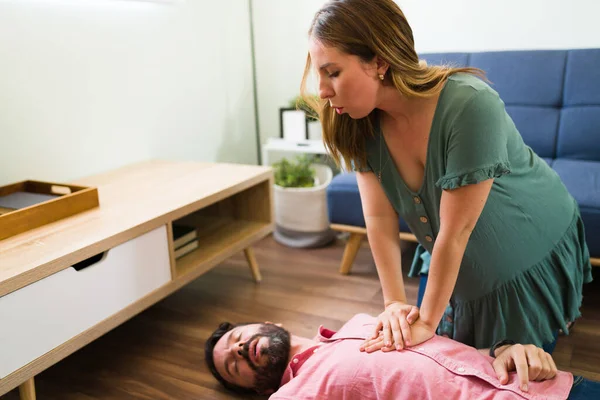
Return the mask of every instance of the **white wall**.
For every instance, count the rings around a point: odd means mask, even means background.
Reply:
[[[516,49],[552,49],[600,47],[600,25],[597,21],[600,10],[600,2],[596,0],[507,0],[494,2],[477,0],[398,0],[413,30],[417,52],[474,51]],[[286,105],[289,99],[298,94],[307,50],[307,31],[314,14],[326,1],[320,0],[276,0],[254,0],[254,17],[260,133],[262,143],[269,137],[279,135],[278,108]]]
[[[600,47],[600,27],[597,16],[600,12],[600,2],[596,0],[510,0],[498,1],[456,0],[452,1],[432,0],[425,2],[417,0],[397,0],[412,27],[418,52],[449,51],[474,51],[520,49],[562,49]]]
[[[159,158],[257,163],[251,57],[249,9],[246,0],[162,0],[158,2],[127,0],[0,0],[0,184],[26,179],[66,181],[140,160]]]
[[[286,0],[253,0],[253,18],[255,41],[256,73],[257,96],[261,143],[265,142],[268,137],[276,137],[280,135],[279,120],[279,108],[288,106],[289,101],[299,94],[300,83],[304,69],[307,52],[307,33],[315,13],[326,2],[322,0],[304,0],[300,1]]]

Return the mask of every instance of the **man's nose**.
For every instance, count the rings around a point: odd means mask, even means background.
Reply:
[[[235,343],[230,350],[234,357],[239,358],[243,358],[243,349],[245,342],[241,341],[236,343]]]

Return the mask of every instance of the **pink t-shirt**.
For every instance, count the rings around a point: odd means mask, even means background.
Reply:
[[[295,355],[285,371],[279,390],[271,396],[270,400],[290,400],[313,399],[334,400],[453,399],[567,399],[573,383],[573,374],[561,372],[552,380],[541,382],[529,382],[529,392],[520,391],[516,373],[510,373],[508,385],[501,385],[492,366],[492,359],[473,348],[443,337],[437,336],[418,346],[401,351],[368,353],[359,351],[359,347],[374,329],[375,318],[365,314],[357,314],[336,333],[321,326],[315,339],[321,344]]]

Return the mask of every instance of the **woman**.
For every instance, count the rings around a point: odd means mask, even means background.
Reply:
[[[449,303],[454,313],[453,339],[483,349],[505,339],[542,346],[553,342],[559,328],[568,333],[566,323],[579,317],[583,284],[591,281],[591,267],[578,206],[553,170],[524,143],[497,93],[483,79],[483,72],[476,69],[425,65],[416,55],[411,28],[393,0],[335,0],[329,2],[316,14],[309,32],[309,53],[301,90],[307,102],[306,81],[313,67],[318,72],[319,96],[323,100],[312,105],[321,119],[325,146],[338,164],[343,159],[347,168],[355,168],[370,243],[383,291],[385,304],[373,337],[382,329],[387,351],[416,345],[431,338]],[[398,214],[404,219],[421,244],[431,255],[428,282],[420,309],[407,303],[401,271]]]

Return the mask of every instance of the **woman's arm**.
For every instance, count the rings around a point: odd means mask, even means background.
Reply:
[[[384,310],[378,317],[378,322],[373,332],[373,339],[382,331],[385,347],[392,349],[395,342],[397,350],[403,348],[405,340],[410,342],[411,334],[410,324],[418,318],[418,307],[407,304],[402,273],[398,217],[382,188],[372,172],[364,173],[358,172],[357,178],[367,230],[368,239],[376,265],[384,297]]]
[[[357,179],[367,231],[368,240],[372,251],[383,292],[385,306],[395,302],[406,302],[406,298],[401,267],[401,254],[400,247],[398,215],[392,206],[373,172],[357,172]]]
[[[420,319],[434,332],[447,306],[454,289],[459,270],[469,238],[479,218],[486,202],[494,180],[490,179],[479,183],[468,185],[452,190],[444,190],[441,198],[440,211],[440,231],[435,243],[431,257],[427,286],[420,311]]]

